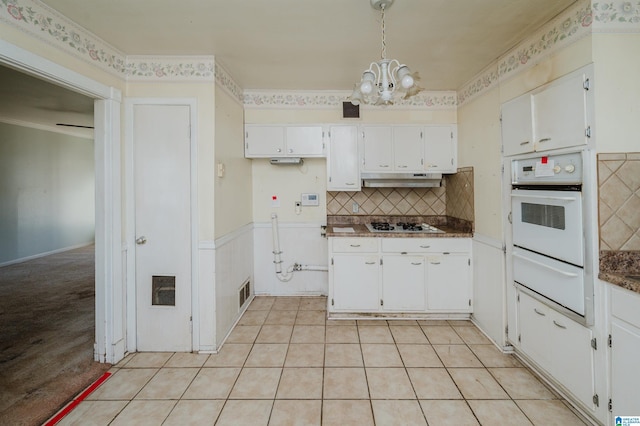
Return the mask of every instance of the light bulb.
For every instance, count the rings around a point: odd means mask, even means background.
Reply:
[[[361,93],[365,95],[371,94],[373,90],[373,85],[370,81],[366,80],[361,83],[360,88]]]
[[[403,88],[407,89],[411,88],[414,84],[414,80],[412,76],[408,74],[401,78],[401,84]]]

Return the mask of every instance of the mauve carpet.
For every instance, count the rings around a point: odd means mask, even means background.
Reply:
[[[40,425],[105,372],[111,365],[93,362],[93,348],[95,336],[94,246],[80,248],[0,268],[0,425]]]

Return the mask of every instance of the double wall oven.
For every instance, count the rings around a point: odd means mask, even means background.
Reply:
[[[511,216],[513,245],[512,252],[513,278],[518,287],[585,325],[593,322],[593,286],[590,280],[585,279],[585,240],[584,201],[583,186],[584,180],[583,159],[581,151],[571,153],[512,160]]]

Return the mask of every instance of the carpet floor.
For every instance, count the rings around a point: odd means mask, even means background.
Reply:
[[[111,366],[93,361],[93,347],[95,339],[95,285],[94,246],[85,247],[0,268],[0,288],[2,292],[0,299],[0,424],[23,425],[39,425],[45,421]]]

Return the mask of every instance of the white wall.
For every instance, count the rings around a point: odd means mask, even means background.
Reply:
[[[255,290],[256,294],[283,295],[326,295],[328,291],[328,276],[326,271],[296,271],[289,282],[282,282],[276,277],[273,252],[272,223],[255,223],[254,236],[254,268]],[[278,221],[279,241],[283,271],[295,263],[318,266],[327,266],[328,252],[327,239],[321,236],[321,223],[290,223]]]
[[[53,132],[0,123],[0,210],[0,265],[7,264],[62,250],[93,243],[95,222],[95,204],[94,141]]]

